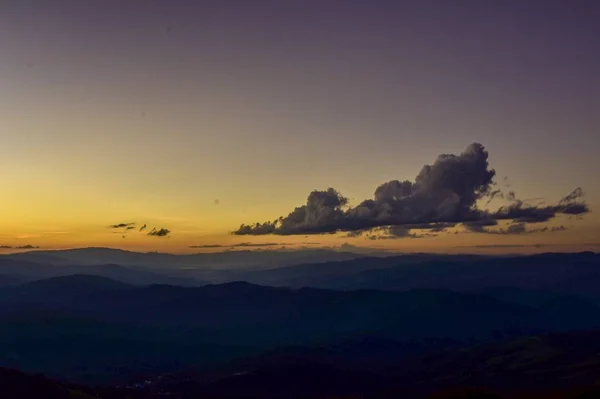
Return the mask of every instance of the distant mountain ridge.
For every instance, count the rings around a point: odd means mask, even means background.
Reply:
[[[4,276],[0,281],[0,286],[5,285],[13,285],[26,282],[55,277],[81,274],[94,275],[109,278],[126,283],[142,285],[157,284],[168,284],[186,286],[195,286],[207,284],[204,282],[190,277],[164,274],[159,271],[128,267],[115,264],[83,265],[64,265],[44,264],[26,261],[16,260],[9,257],[0,257],[0,275]]]
[[[232,272],[229,277],[260,284],[295,287],[313,287],[342,290],[363,289],[375,289],[403,291],[413,289],[436,288],[463,291],[485,290],[490,287],[502,286],[529,289],[547,290],[566,293],[600,295],[600,255],[592,252],[570,253],[549,253],[525,256],[495,257],[463,256],[408,255],[377,258],[362,258],[340,262],[329,262],[305,265],[297,265],[266,270],[253,270]]]
[[[176,266],[181,268],[188,267],[227,268],[248,267],[274,267],[294,264],[353,259],[367,255],[363,254],[327,249],[306,249],[279,251],[267,250],[243,250],[188,254],[174,254],[154,252],[136,252],[118,249],[95,247],[64,250],[38,250],[4,255],[0,255],[0,259],[4,258],[48,264],[59,265],[89,265],[118,264],[126,266],[159,267],[167,267]]]

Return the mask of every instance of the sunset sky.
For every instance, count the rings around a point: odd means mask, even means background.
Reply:
[[[450,1],[258,0],[134,0],[8,0],[0,4],[0,172],[1,176],[0,245],[5,253],[29,245],[46,249],[97,246],[153,251],[192,252],[204,245],[231,245],[242,242],[319,246],[351,245],[407,251],[498,252],[600,249],[600,156],[600,2],[581,0]],[[439,154],[459,154],[473,142],[484,144],[499,186],[523,199],[541,198],[553,204],[579,186],[591,211],[580,218],[560,215],[532,228],[550,227],[541,233],[493,234],[466,232],[458,225],[434,236],[381,240],[333,235],[238,236],[230,234],[244,223],[262,222],[284,216],[306,202],[309,192],[333,187],[349,198],[352,206],[372,197],[376,187],[390,180],[414,180],[423,166],[434,163]],[[172,231],[165,237],[147,235],[153,227]],[[132,230],[108,228],[122,223],[137,223]],[[504,220],[496,228],[507,229]]]

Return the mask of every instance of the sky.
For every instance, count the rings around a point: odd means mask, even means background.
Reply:
[[[600,135],[600,3],[592,0],[552,1],[478,1],[232,0],[205,1],[41,0],[10,0],[0,3],[0,168],[1,177],[0,244],[8,252],[27,245],[46,249],[95,246],[175,252],[198,252],[193,246],[272,242],[291,245],[339,246],[343,244],[410,251],[504,251],[508,248],[573,250],[590,249],[600,241],[600,216],[593,212],[600,204],[599,161]],[[492,232],[473,232],[459,223],[432,235],[430,227],[390,239],[371,239],[368,232],[353,230],[324,235],[311,231],[274,237],[230,234],[244,224],[275,220],[307,202],[308,193],[333,187],[346,197],[351,208],[372,197],[376,188],[388,180],[414,181],[424,165],[434,165],[439,154],[460,154],[472,143],[482,143],[505,195],[513,189],[521,199],[543,198],[550,205],[581,186],[590,211],[578,216],[559,214],[540,224],[501,219]],[[131,230],[109,226],[136,222]]]

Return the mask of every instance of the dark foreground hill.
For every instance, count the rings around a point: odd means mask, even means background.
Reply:
[[[197,378],[178,379],[172,375],[144,388],[146,392],[160,390],[190,397],[253,398],[314,398],[337,397],[386,398],[420,398],[424,397],[489,398],[496,397],[521,398],[598,398],[600,394],[600,331],[592,331],[521,338],[472,348],[438,351],[428,355],[397,358],[394,365],[387,361],[381,365],[348,361],[353,356],[348,353],[337,355],[333,349],[318,351],[281,350],[255,359],[251,359],[232,367],[228,376],[201,381]]]
[[[112,389],[106,390],[98,389],[70,384],[53,380],[42,375],[32,375],[23,373],[17,370],[12,369],[0,368],[0,396],[4,399],[103,399],[141,399],[146,398],[150,395],[140,392],[135,392],[131,390],[118,390]]]
[[[588,399],[600,397],[600,331],[591,331],[522,338],[465,349],[442,350],[426,355],[399,358],[383,367],[349,365],[331,355],[333,348],[302,353],[299,349],[284,349],[256,358],[233,363],[216,371],[194,374],[169,374],[143,380],[129,387],[95,388],[60,382],[38,375],[27,375],[14,370],[0,368],[0,394],[2,398],[100,399],[139,399],[162,398],[185,399],[281,398],[298,399],[352,398],[379,399],[405,398],[472,399],[484,398],[545,399],[571,398]]]
[[[0,289],[0,365],[85,383],[115,384],[128,382],[142,376],[181,371],[192,368],[209,369],[239,357],[254,356],[280,347],[295,346],[321,348],[367,337],[377,340],[399,343],[394,349],[394,356],[402,357],[440,348],[466,346],[513,337],[550,332],[600,328],[600,308],[587,299],[574,296],[554,296],[534,306],[505,301],[487,295],[460,293],[444,290],[415,290],[404,292],[365,290],[351,291],[275,288],[242,283],[188,287],[162,285],[134,286],[95,276],[74,275],[46,280]]]

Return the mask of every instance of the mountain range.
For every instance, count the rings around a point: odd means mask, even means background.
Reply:
[[[0,368],[20,381],[32,378],[47,388],[71,395],[105,397],[198,397],[215,398],[256,397],[323,398],[328,397],[419,398],[434,394],[447,395],[462,387],[483,397],[542,394],[544,390],[573,392],[598,386],[600,311],[600,255],[591,252],[502,257],[422,254],[357,257],[353,254],[319,254],[352,259],[305,262],[307,257],[289,253],[292,258],[260,252],[258,256],[278,256],[284,265],[219,267],[179,264],[179,255],[121,253],[113,250],[85,249],[52,253],[32,252],[0,257]],[[44,373],[47,377],[21,375],[15,369],[28,373]],[[250,250],[248,265],[256,259]],[[86,255],[89,260],[73,263]],[[147,263],[133,262],[136,257]]]

